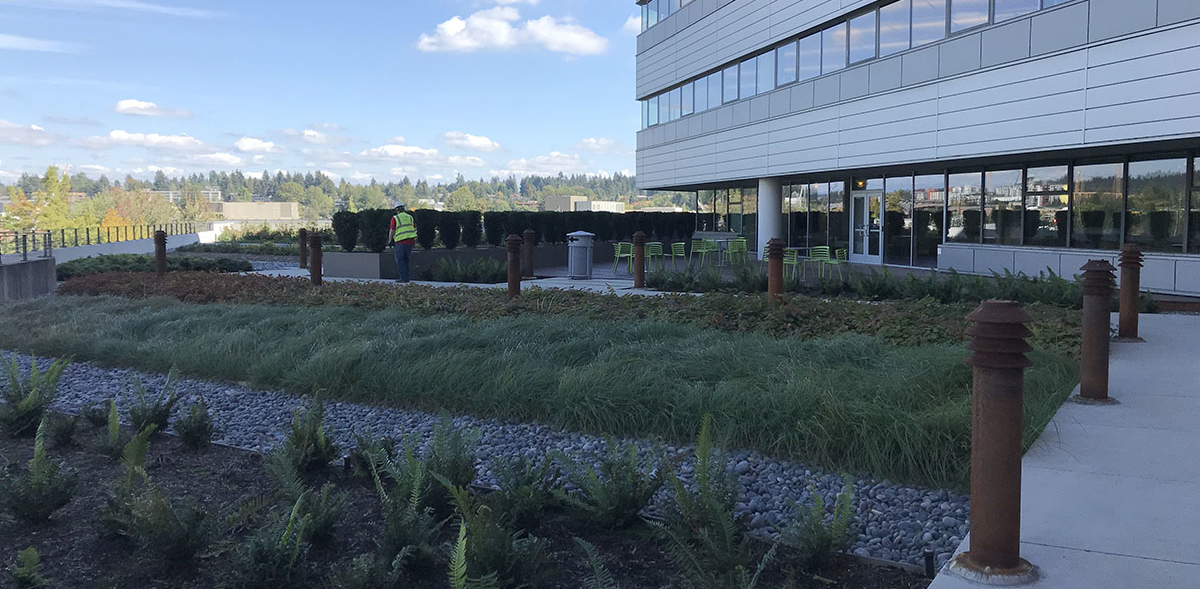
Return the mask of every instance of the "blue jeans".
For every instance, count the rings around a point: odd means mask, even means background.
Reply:
[[[410,269],[409,264],[410,256],[413,246],[410,244],[395,244],[394,249],[394,254],[398,272],[398,280],[401,282],[409,282],[410,278]]]

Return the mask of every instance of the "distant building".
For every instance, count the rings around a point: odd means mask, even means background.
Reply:
[[[635,210],[638,212],[665,213],[674,213],[683,212],[683,208],[678,206],[668,206],[666,207],[643,207]]]
[[[223,195],[220,189],[213,187],[205,187],[198,192],[200,196],[210,203],[216,203],[223,202]],[[172,203],[180,204],[184,202],[184,191],[178,190],[172,190],[156,191],[150,190],[150,194],[162,196]]]
[[[617,201],[586,201],[577,204],[576,211],[585,211],[602,212],[621,213],[625,213],[625,203]]]
[[[410,209],[420,208],[425,209],[431,209],[439,211],[444,211],[444,203],[437,201],[434,199],[417,199],[415,207],[409,206]]]
[[[265,223],[283,221],[294,221],[300,219],[300,204],[295,202],[214,202],[209,204],[210,210],[219,215],[225,220],[258,221]]]
[[[578,207],[579,203],[583,203],[588,201],[587,196],[573,196],[548,196],[545,200],[545,211],[562,212],[570,212],[580,210]]]

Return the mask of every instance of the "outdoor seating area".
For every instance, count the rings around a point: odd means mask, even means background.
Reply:
[[[680,269],[679,262],[683,261],[683,268],[733,267],[754,262],[747,238],[732,233],[716,232],[697,232],[689,242],[678,241],[667,244],[657,241],[647,242],[645,246],[646,271],[666,271],[668,259],[672,272]],[[847,249],[825,246],[789,247],[785,249],[783,262],[786,277],[805,280],[810,269],[818,279],[832,278],[835,272],[840,279],[845,280],[843,268],[849,264]],[[614,251],[613,274],[622,269],[627,274],[633,274],[634,243],[630,241],[613,242]],[[765,247],[757,256],[760,266],[765,268],[767,256]]]

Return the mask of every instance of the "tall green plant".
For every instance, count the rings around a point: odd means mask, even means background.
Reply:
[[[854,497],[853,488],[848,477],[843,488],[837,496],[831,513],[827,513],[825,500],[815,487],[810,486],[809,493],[813,500],[808,508],[797,506],[797,521],[785,529],[781,535],[781,542],[793,548],[797,554],[799,561],[806,570],[817,571],[827,564],[834,552],[847,550],[853,539],[850,529],[854,516]]]
[[[481,214],[477,211],[467,211],[459,213],[462,227],[461,238],[463,246],[469,249],[475,249],[481,242],[483,236]]]
[[[368,209],[358,212],[359,220],[360,242],[369,252],[382,253],[391,243],[390,221],[394,214],[392,209]]]
[[[339,211],[334,214],[332,218],[332,227],[336,237],[339,246],[346,252],[353,252],[359,242],[360,226],[360,217],[358,213],[347,211]]]
[[[430,250],[434,247],[437,237],[437,232],[441,225],[441,218],[444,213],[431,209],[419,209],[409,212],[413,216],[416,233],[416,243],[425,250]]]
[[[141,380],[135,377],[131,379],[131,385],[135,392],[135,399],[129,408],[129,420],[135,431],[142,431],[148,426],[155,425],[155,431],[162,433],[166,431],[168,427],[172,410],[179,400],[178,385],[178,373],[173,367],[168,374],[165,384],[156,397],[150,398]]]
[[[70,359],[60,359],[52,363],[45,371],[41,370],[35,359],[31,364],[29,376],[23,378],[17,358],[17,354],[13,354],[9,363],[7,384],[2,395],[4,403],[0,407],[0,425],[9,436],[27,436],[35,433],[48,408],[58,396],[58,382],[64,370],[70,363]]]
[[[579,489],[575,492],[558,491],[558,496],[595,525],[611,529],[625,528],[639,521],[639,514],[662,485],[659,473],[665,460],[654,452],[641,452],[634,443],[618,444],[610,440],[607,456],[602,460],[598,470],[585,462],[575,460],[561,453],[555,454],[555,459],[561,464],[568,479]]]
[[[443,211],[438,214],[437,227],[438,233],[445,248],[449,250],[457,249],[462,235],[463,228],[461,224],[462,218],[460,213],[451,211]]]
[[[36,429],[33,458],[27,463],[26,471],[0,478],[0,500],[16,518],[29,522],[43,522],[49,519],[53,513],[68,504],[76,491],[77,480],[74,475],[63,471],[63,464],[52,461],[48,456],[45,446],[47,423],[44,417]]]

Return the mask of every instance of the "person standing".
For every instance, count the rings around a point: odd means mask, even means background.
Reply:
[[[412,215],[407,212],[403,203],[398,203],[395,208],[395,214],[390,221],[390,230],[398,273],[398,282],[405,283],[410,282],[410,257],[417,233]]]

